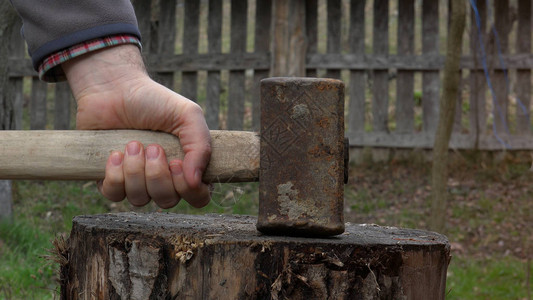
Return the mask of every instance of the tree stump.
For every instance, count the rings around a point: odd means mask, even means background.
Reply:
[[[256,218],[247,216],[209,215],[202,216],[161,213],[139,214],[135,212],[75,217],[73,223],[73,228],[65,249],[62,250],[61,295],[63,299],[444,299],[447,267],[450,259],[450,247],[446,236],[431,232],[365,224],[347,224],[345,233],[336,237],[320,239],[262,235],[255,228]]]

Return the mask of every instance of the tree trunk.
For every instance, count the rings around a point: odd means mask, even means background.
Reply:
[[[462,37],[465,25],[465,3],[461,0],[452,0],[451,5],[451,17],[447,45],[446,60],[444,68],[443,87],[443,91],[440,103],[439,121],[435,137],[433,152],[432,181],[432,202],[429,223],[430,228],[441,233],[445,228],[447,201],[448,194],[447,189],[448,171],[447,167],[448,147],[453,127],[460,75],[459,71],[459,67],[462,45]]]
[[[17,16],[13,9],[9,1],[1,1],[0,4],[0,130],[14,129],[14,118],[13,105],[8,96],[8,60],[10,56],[9,47],[13,29]],[[12,215],[12,202],[11,181],[0,181],[0,219],[11,219]]]
[[[334,238],[320,239],[261,235],[255,228],[256,217],[214,215],[198,216],[157,213],[145,214],[121,213],[75,217],[70,238],[58,261],[63,261],[61,271],[61,295],[63,299],[444,299],[446,272],[450,257],[450,246],[445,236],[430,232],[372,225],[347,225],[346,233]]]

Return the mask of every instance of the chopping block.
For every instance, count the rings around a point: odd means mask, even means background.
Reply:
[[[71,237],[64,243],[56,243],[61,264],[61,299],[306,299],[430,299],[445,300],[446,272],[450,257],[450,245],[445,236],[432,232],[364,224],[346,224],[346,231],[340,235],[328,238],[319,238],[264,235],[255,229],[256,218],[247,216],[211,215],[198,216],[163,213],[137,214],[132,212],[74,217]]]

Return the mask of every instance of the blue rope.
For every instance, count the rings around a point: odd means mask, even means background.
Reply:
[[[485,77],[490,91],[492,96],[493,107],[492,112],[493,116],[495,116],[495,110],[498,110],[498,115],[505,127],[506,131],[508,131],[506,122],[500,108],[499,108],[490,77],[487,64],[487,58],[482,37],[481,26],[481,18],[476,4],[477,0],[470,0],[470,3],[474,12],[475,16],[476,25],[478,30],[478,38],[479,46],[481,53],[481,59]],[[493,122],[493,131],[496,138],[505,149],[510,148],[500,137],[497,132],[495,122]]]

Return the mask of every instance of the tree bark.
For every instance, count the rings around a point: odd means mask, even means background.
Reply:
[[[211,215],[199,216],[153,213],[149,214],[121,213],[75,217],[70,237],[59,261],[63,261],[61,269],[61,295],[63,299],[444,299],[446,272],[450,257],[450,246],[445,236],[430,232],[372,225],[348,225],[346,233],[334,238],[320,239],[261,235],[255,228],[256,217]]]
[[[1,1],[0,4],[0,130],[14,129],[14,119],[13,104],[7,95],[8,95],[8,60],[10,56],[9,49],[10,41],[13,29],[17,16],[13,9],[9,1]],[[11,181],[0,181],[0,219],[5,219],[10,220],[12,216],[12,202]]]
[[[459,71],[459,67],[462,45],[462,40],[465,24],[465,3],[461,0],[452,0],[451,5],[451,17],[447,45],[446,60],[444,68],[443,85],[443,91],[440,103],[439,121],[435,137],[433,152],[432,181],[432,202],[429,223],[430,228],[441,233],[445,228],[447,201],[448,194],[447,189],[448,170],[447,167],[448,147],[453,127],[460,75]]]

